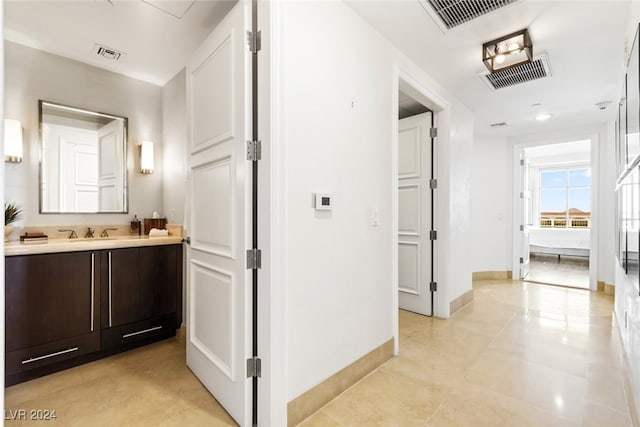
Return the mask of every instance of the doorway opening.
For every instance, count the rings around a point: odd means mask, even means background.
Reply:
[[[591,140],[586,139],[568,142],[541,145],[524,148],[520,156],[520,198],[522,225],[521,230],[520,279],[534,282],[587,289],[591,289],[590,272],[593,263],[591,257],[593,245],[592,240],[593,212]]]
[[[435,272],[434,263],[436,238],[435,215],[435,200],[436,184],[435,165],[436,161],[435,120],[433,111],[404,90],[401,83],[398,94],[398,217],[398,294],[399,308],[432,317],[434,313]]]

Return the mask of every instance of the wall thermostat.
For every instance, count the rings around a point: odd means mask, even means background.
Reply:
[[[332,197],[330,194],[322,193],[314,193],[314,206],[315,210],[332,210]]]

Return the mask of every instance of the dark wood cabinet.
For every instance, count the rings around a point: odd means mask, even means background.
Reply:
[[[14,256],[5,257],[5,264],[6,384],[10,385],[144,344],[173,336],[181,323],[182,289],[182,244],[175,244],[107,250]]]
[[[101,280],[103,284],[101,292],[101,328],[106,328],[120,326],[152,317],[153,305],[153,294],[152,283],[142,275],[142,271],[150,267],[144,266],[144,261],[139,254],[147,248],[127,248],[104,251],[101,266]]]
[[[5,274],[6,374],[10,375],[76,357],[99,350],[100,325],[99,318],[99,281],[98,268],[100,261],[100,251],[94,252],[76,252],[60,254],[45,254],[5,257]]]
[[[103,349],[116,349],[120,347],[128,347],[152,339],[157,339],[163,336],[172,336],[179,325],[178,301],[181,294],[182,268],[182,245],[163,245],[106,251],[103,253],[101,273],[103,286],[102,290],[101,323],[103,330],[101,342]]]

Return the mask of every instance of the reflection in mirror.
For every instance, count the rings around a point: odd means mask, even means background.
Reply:
[[[41,142],[40,185],[40,213],[127,213],[126,167],[126,152],[127,118],[89,111],[39,100]]]

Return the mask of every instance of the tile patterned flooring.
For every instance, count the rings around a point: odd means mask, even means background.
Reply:
[[[185,344],[173,338],[37,379],[10,387],[5,390],[5,420],[8,410],[31,409],[55,410],[57,418],[53,421],[5,421],[6,426],[43,426],[55,425],[67,427],[113,427],[160,426],[164,427],[229,426],[236,425],[230,417],[207,391],[185,365]]]
[[[526,279],[530,281],[589,289],[589,258],[584,257],[562,256],[558,262],[558,255],[531,254],[530,261],[530,269]]]
[[[369,375],[302,423],[303,427],[359,426],[492,426],[567,426],[602,427],[631,426],[631,421],[625,397],[620,357],[621,345],[612,328],[613,297],[582,290],[508,281],[482,281],[474,284],[474,301],[460,310],[449,320],[431,319],[404,311],[400,311],[400,354]]]
[[[612,328],[613,297],[588,291],[508,281],[481,281],[474,285],[475,299],[448,320],[433,319],[400,311],[400,355],[384,364],[301,424],[306,427],[357,426],[492,426],[559,426],[610,427],[631,425],[624,392],[618,338]],[[93,426],[224,426],[235,424],[184,365],[185,356],[183,343],[172,339],[8,388],[5,394],[7,409],[56,409],[58,417],[55,422],[37,422],[30,425]],[[6,422],[8,426],[29,425],[21,422]]]

